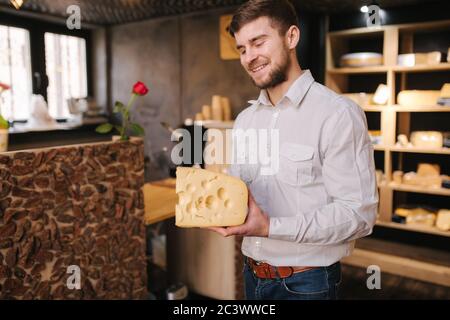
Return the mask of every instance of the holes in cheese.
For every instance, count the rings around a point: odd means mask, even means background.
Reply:
[[[187,167],[178,167],[176,173],[177,177],[176,182],[176,192],[178,195],[178,203],[176,206],[176,225],[180,227],[200,227],[223,226],[232,226],[244,224],[248,208],[248,192],[247,187],[244,182],[237,178],[223,174],[202,169]]]

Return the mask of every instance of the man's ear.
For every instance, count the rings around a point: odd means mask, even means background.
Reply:
[[[300,31],[298,27],[293,25],[288,30],[286,34],[287,36],[287,44],[289,49],[295,49],[295,48],[299,42],[300,38]]]

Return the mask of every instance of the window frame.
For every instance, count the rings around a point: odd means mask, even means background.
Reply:
[[[47,89],[48,83],[46,75],[45,48],[45,41],[44,36],[46,32],[83,38],[86,42],[86,58],[87,80],[87,90],[88,96],[92,96],[94,91],[93,86],[92,53],[92,33],[90,29],[70,30],[65,26],[64,20],[61,20],[61,23],[55,23],[31,17],[26,17],[0,12],[0,25],[4,25],[12,27],[22,28],[28,30],[30,41],[32,89],[32,94],[41,94],[47,102]],[[37,79],[34,74],[39,74],[41,79],[44,84],[38,87]],[[83,28],[83,24],[80,26]]]

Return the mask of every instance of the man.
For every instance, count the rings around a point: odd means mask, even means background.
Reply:
[[[262,175],[257,166],[248,164],[232,164],[231,173],[245,181],[249,189],[249,211],[244,225],[225,228],[210,228],[224,236],[243,235],[242,251],[245,256],[246,264],[244,270],[246,299],[336,299],[341,276],[339,260],[351,253],[355,240],[371,233],[376,217],[378,199],[372,146],[368,136],[365,115],[358,105],[315,82],[310,72],[300,68],[295,49],[301,36],[294,8],[287,0],[250,0],[241,6],[234,15],[230,27],[230,33],[235,37],[241,63],[255,84],[261,91],[258,99],[237,116],[234,129],[256,129],[279,130],[279,169],[274,175]]]

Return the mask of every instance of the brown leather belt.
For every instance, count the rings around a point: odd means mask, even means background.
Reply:
[[[277,267],[269,264],[256,261],[250,258],[247,258],[248,264],[257,278],[270,279],[287,278],[291,276],[296,273],[304,272],[310,270],[318,268],[316,267],[291,267],[283,266]]]

